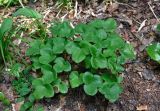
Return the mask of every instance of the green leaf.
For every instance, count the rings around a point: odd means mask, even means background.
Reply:
[[[73,31],[72,27],[71,27],[69,22],[66,21],[62,23],[55,23],[50,27],[52,28],[50,28],[52,33],[54,36],[55,37],[64,37],[68,38],[73,36]]]
[[[117,24],[115,20],[112,18],[110,18],[106,20],[103,25],[104,29],[108,32],[112,32],[115,31],[116,27],[117,29]]]
[[[160,33],[160,24],[158,24],[157,27],[157,31],[159,31]]]
[[[100,39],[102,40],[107,38],[107,34],[105,30],[101,29],[100,29],[98,30],[97,31],[96,36]]]
[[[114,102],[118,99],[119,95],[122,91],[122,89],[119,84],[115,83],[104,83],[100,89],[98,90],[103,94],[104,94],[107,99],[109,99],[110,102]]]
[[[10,103],[9,99],[5,98],[2,102],[3,104],[9,106],[10,104]]]
[[[74,88],[78,87],[82,84],[82,80],[81,80],[80,76],[77,71],[72,71],[70,75],[69,76],[69,80],[72,88]]]
[[[38,79],[34,79],[32,82],[32,86],[34,87],[43,85],[43,82],[41,78],[36,78]]]
[[[52,52],[52,46],[48,45],[42,45],[40,51],[40,55],[49,55],[47,54],[52,55],[53,55]]]
[[[84,40],[82,41],[80,41],[79,46],[80,46],[82,51],[83,51],[85,55],[88,55],[90,52],[89,47],[92,45],[90,43]]]
[[[71,71],[71,64],[67,61],[65,61],[64,64],[64,71],[66,72]]]
[[[73,61],[77,63],[78,63],[82,62],[85,58],[86,56],[84,52],[79,48],[75,48],[73,51],[72,56]]]
[[[41,99],[46,95],[44,93],[46,92],[46,88],[42,85],[37,86],[35,88],[35,92],[34,90],[33,94],[36,99]],[[43,92],[43,93],[42,94],[42,92]]]
[[[72,55],[72,58],[74,62],[79,63],[84,60],[86,56],[85,57],[85,53],[77,46],[76,45],[74,42],[68,42],[68,45],[67,43],[65,50],[66,48],[67,53]]]
[[[31,102],[26,102],[21,106],[20,111],[25,111],[29,109],[29,108],[33,106],[33,103]]]
[[[100,69],[105,68],[107,68],[107,59],[101,55],[100,55],[96,57],[91,57],[91,63],[92,67],[97,69],[98,68],[102,68]]]
[[[160,43],[154,43],[156,44],[152,44],[147,47],[147,49],[146,49],[148,54],[151,58],[152,59],[160,63]]]
[[[44,91],[45,97],[49,98],[54,96],[54,91],[52,85],[48,84],[45,85],[46,90]]]
[[[82,38],[86,41],[93,43],[96,43],[101,39],[97,37],[97,30],[92,27],[87,26],[87,31],[86,29],[85,33],[82,34]],[[92,32],[92,33],[91,34],[91,32]]]
[[[20,73],[19,75],[21,67],[21,65],[19,63],[17,63],[12,66],[10,71],[11,75],[18,77],[20,77]]]
[[[134,59],[135,57],[134,50],[132,46],[130,44],[126,43],[124,47],[120,52],[123,57],[124,55],[125,60],[130,59]]]
[[[83,82],[86,84],[90,84],[94,81],[94,77],[92,73],[88,72],[85,72],[83,75]]]
[[[31,41],[30,47],[26,52],[26,54],[27,56],[36,55],[40,54],[40,47],[42,43],[40,40],[36,40],[32,42]]]
[[[96,47],[93,45],[89,47],[90,52],[92,56],[98,56],[96,55],[100,54],[101,50]]]
[[[0,37],[1,39],[4,34],[12,29],[13,22],[12,19],[8,18],[4,19],[4,20],[1,25],[0,30]]]
[[[21,8],[16,11],[13,15],[14,16],[21,16],[21,15],[31,18],[41,19],[42,17],[42,15],[38,13],[38,12],[32,9],[27,7],[28,8]]]
[[[52,47],[51,47],[47,45],[43,45],[45,46],[41,47],[40,52],[41,56],[39,58],[39,62],[42,64],[47,64],[51,62],[55,59],[56,56],[52,53]]]
[[[80,34],[85,32],[87,28],[85,27],[88,25],[81,23],[75,26],[75,33],[76,33]]]
[[[100,76],[98,75],[93,75],[93,74],[89,72],[85,72],[82,76],[83,76],[83,80],[84,84],[85,84],[83,88],[84,88],[85,93],[92,96],[96,94],[98,90],[98,89],[102,84],[102,80]]]
[[[31,89],[30,91],[30,88],[26,87],[22,87],[19,91],[20,91],[20,95],[23,96],[24,96],[30,93]]]
[[[28,99],[30,102],[34,102],[35,100],[35,98],[33,94],[30,94],[28,98]]]
[[[62,83],[58,85],[58,88],[61,93],[67,93],[68,91],[68,85],[66,83],[62,82]]]
[[[115,75],[108,73],[104,73],[106,74],[102,74],[102,79],[107,83],[117,82],[117,80],[116,75]]]
[[[69,62],[64,60],[62,57],[57,57],[59,58],[56,58],[54,62],[55,62],[55,65],[53,66],[56,72],[59,73],[65,71],[67,72],[71,70],[71,66]]]
[[[89,23],[90,28],[91,27],[93,27],[97,29],[102,29],[104,25],[104,22],[106,21],[97,19],[92,21]]]
[[[44,64],[41,68],[41,70],[43,74],[42,79],[44,84],[48,84],[52,82],[57,78],[57,74],[56,73],[52,68],[52,67],[45,65]]]
[[[105,49],[107,50],[103,50],[103,56],[105,57],[109,57],[116,56],[114,50],[110,49]]]
[[[67,41],[69,42],[67,43],[65,48],[68,54],[72,54],[75,49],[79,47],[73,42],[71,41]]]
[[[0,93],[0,101],[3,101],[5,99],[5,95],[1,92]]]
[[[98,90],[96,89],[98,88],[93,85],[95,84],[90,84],[88,85],[84,85],[84,89],[85,93],[91,96],[94,96],[97,92]]]
[[[112,50],[116,51],[116,50],[121,48],[124,47],[125,44],[123,40],[120,36],[121,35],[119,35],[115,33],[111,33],[111,35],[110,33],[107,39],[108,47],[109,48]]]
[[[46,65],[53,61],[54,60],[56,56],[51,56],[50,54],[46,54],[39,57],[39,63]]]
[[[35,87],[35,92],[34,90],[33,94],[36,99],[42,99],[44,97],[53,97],[54,95],[54,91],[51,85],[49,84],[45,84],[47,85],[39,85]],[[42,92],[43,92],[43,93],[42,94]]]
[[[58,37],[60,38],[56,37],[54,38],[53,39],[53,53],[58,54],[62,53],[64,51],[66,42],[64,38],[62,38]]]

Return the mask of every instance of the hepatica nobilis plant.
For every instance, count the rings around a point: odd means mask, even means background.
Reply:
[[[53,37],[46,40],[36,40],[31,43],[29,48],[26,53],[27,56],[30,56],[32,62],[33,68],[37,71],[38,77],[34,79],[32,83],[33,89],[33,94],[35,99],[39,99],[53,97],[55,93],[67,93],[69,88],[76,88],[82,86],[86,94],[92,96],[96,95],[97,93],[101,93],[107,99],[112,103],[118,99],[119,95],[122,91],[122,86],[121,88],[120,84],[123,78],[118,74],[124,70],[123,65],[127,61],[135,58],[133,47],[122,39],[120,35],[116,33],[117,24],[114,19],[110,18],[106,20],[94,20],[87,24],[79,24],[72,28],[69,22],[55,23],[49,28],[51,32]]]

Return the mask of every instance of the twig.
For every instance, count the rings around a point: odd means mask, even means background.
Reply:
[[[140,25],[140,27],[139,27],[137,32],[138,32],[145,26],[147,19],[145,19]]]
[[[44,19],[48,16],[51,11],[52,8],[49,8],[45,13],[45,14],[43,18]]]
[[[159,23],[160,21],[154,12],[154,11],[149,2],[148,3],[149,7],[153,14],[157,20]]]
[[[61,13],[62,9],[60,9],[57,14],[56,17],[57,19],[60,13]]]
[[[75,6],[74,10],[75,9],[74,17],[78,18],[77,17],[77,10],[78,4],[77,0],[76,1]]]
[[[122,3],[115,1],[115,3],[126,6],[130,7],[130,8],[134,9],[135,8],[129,5],[130,4]]]
[[[19,0],[20,5],[21,3],[22,8],[25,8],[21,0]]]

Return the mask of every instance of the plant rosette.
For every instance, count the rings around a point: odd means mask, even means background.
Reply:
[[[41,99],[45,97],[48,98],[53,97],[57,90],[61,93],[67,93],[69,88],[76,88],[83,85],[84,92],[88,95],[93,96],[97,94],[98,92],[104,95],[105,98],[112,102],[116,101],[118,99],[119,95],[122,91],[121,83],[122,79],[118,74],[124,70],[123,66],[127,61],[136,58],[132,46],[124,41],[116,32],[117,25],[115,19],[110,18],[106,20],[96,20],[92,21],[87,24],[79,24],[74,27],[76,28],[71,27],[69,22],[66,21],[61,23],[58,22],[53,24],[50,28],[53,37],[45,40],[44,41],[40,40],[36,40],[30,43],[30,47],[25,54],[30,57],[32,62],[33,69],[42,72],[38,76],[32,83],[33,89],[33,94],[36,99]]]

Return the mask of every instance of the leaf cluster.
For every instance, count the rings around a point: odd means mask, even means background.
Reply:
[[[127,43],[116,33],[116,29],[117,25],[115,20],[110,18],[106,20],[94,20],[87,24],[79,24],[74,27],[76,28],[71,27],[69,22],[66,21],[61,23],[57,23],[53,24],[50,28],[53,37],[48,39],[44,41],[40,40],[36,40],[31,43],[29,48],[26,53],[26,55],[31,57],[33,68],[39,72],[39,77],[32,81],[33,90],[34,88],[33,94],[36,99],[39,99],[53,97],[55,93],[59,92],[62,93],[67,93],[69,87],[74,88],[78,87],[82,85],[84,90],[86,94],[93,96],[99,92],[105,96],[109,101],[114,102],[119,96],[122,91],[120,84],[122,78],[118,76],[118,73],[124,70],[122,65],[128,60],[133,59],[135,57],[133,49],[131,45]],[[80,69],[81,66],[83,66],[83,70]]]

